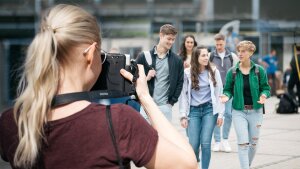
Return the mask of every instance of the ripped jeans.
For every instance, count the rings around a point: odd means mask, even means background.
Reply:
[[[240,163],[241,169],[249,169],[252,162],[256,153],[259,136],[259,134],[263,119],[263,112],[262,108],[260,109],[254,110],[237,110],[233,109],[232,112],[232,118],[237,137],[238,147],[238,152]]]

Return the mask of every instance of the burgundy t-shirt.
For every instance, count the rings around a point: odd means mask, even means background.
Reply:
[[[84,109],[68,117],[49,122],[45,129],[46,141],[42,149],[43,155],[42,155],[45,168],[50,169],[97,169],[101,168],[110,169],[115,169],[119,168],[117,159],[109,131],[108,124],[106,119],[105,106],[93,103]],[[111,107],[111,114],[117,142],[121,156],[127,167],[125,168],[130,168],[130,161],[134,162],[136,166],[140,167],[148,163],[152,157],[155,151],[158,139],[157,131],[152,128],[141,116],[137,111],[126,105],[122,104],[116,104]],[[17,129],[12,110],[12,108],[1,115],[0,120],[0,151],[3,159],[13,164],[14,153],[18,144]]]

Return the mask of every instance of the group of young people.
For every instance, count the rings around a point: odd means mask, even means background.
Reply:
[[[189,35],[185,36],[181,49],[181,55],[185,65],[184,76],[184,83],[181,95],[179,101],[179,107],[181,115],[181,123],[182,127],[187,128],[187,134],[196,156],[199,163],[199,149],[200,147],[202,160],[201,165],[202,169],[209,168],[209,164],[211,155],[211,147],[212,135],[214,135],[215,143],[213,147],[213,151],[221,151],[230,152],[231,148],[228,141],[229,132],[233,121],[237,137],[240,164],[242,169],[248,169],[252,163],[256,150],[262,118],[263,110],[262,108],[265,101],[270,95],[270,88],[264,68],[251,61],[251,57],[255,51],[256,47],[251,41],[242,41],[237,44],[236,48],[238,57],[226,48],[226,37],[221,34],[216,34],[214,38],[215,42],[215,50],[209,53],[206,47],[189,46],[190,43],[197,44],[193,35]],[[220,126],[223,124],[222,140],[221,141]]]
[[[270,95],[270,89],[264,69],[251,61],[251,57],[255,50],[255,45],[249,41],[241,41],[237,46],[237,50],[239,61],[235,63],[231,52],[218,50],[209,53],[207,47],[197,46],[194,36],[185,37],[185,45],[181,53],[182,59],[171,50],[173,44],[176,38],[177,32],[173,26],[168,24],[162,26],[159,33],[159,43],[150,51],[151,65],[147,60],[147,54],[143,51],[137,58],[139,76],[136,80],[131,73],[123,69],[119,72],[135,84],[138,98],[144,110],[149,118],[150,124],[135,110],[125,104],[116,104],[109,107],[84,100],[80,100],[53,108],[52,101],[55,96],[62,94],[89,91],[96,81],[102,69],[101,46],[101,30],[95,17],[78,6],[60,4],[55,6],[46,12],[41,22],[41,30],[34,38],[28,49],[19,86],[19,93],[13,108],[7,110],[0,116],[0,153],[3,160],[10,162],[12,168],[119,168],[130,168],[130,161],[134,162],[136,166],[144,166],[148,168],[196,169],[200,166],[199,149],[201,147],[201,169],[209,168],[211,153],[211,143],[213,131],[228,121],[225,109],[230,117],[231,112],[228,107],[232,106],[232,119],[237,135],[239,156],[241,168],[248,169],[254,157],[259,137],[259,132],[262,121],[262,107],[265,101]],[[187,129],[188,141],[169,123],[172,119],[172,107],[179,99],[180,117],[181,126]],[[216,36],[216,43],[225,41],[220,35]],[[223,134],[223,145],[226,141],[226,134]],[[107,120],[110,109],[111,121]],[[114,137],[110,137],[113,130]]]

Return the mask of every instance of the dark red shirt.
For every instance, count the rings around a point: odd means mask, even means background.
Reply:
[[[45,128],[46,141],[42,149],[42,155],[45,168],[50,169],[94,169],[98,168],[113,169],[118,169],[118,162],[110,135],[106,119],[105,106],[93,103],[84,109],[72,115],[65,118],[49,122]],[[152,128],[140,115],[140,114],[130,107],[122,104],[116,104],[111,107],[112,120],[117,142],[121,156],[129,169],[130,167],[130,160],[134,162],[136,166],[140,167],[148,163],[152,157],[155,151],[158,138],[157,131]],[[18,144],[17,129],[12,110],[12,108],[1,115],[0,120],[0,150],[3,159],[13,164],[14,153]]]

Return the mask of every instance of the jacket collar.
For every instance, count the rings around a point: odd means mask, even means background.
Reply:
[[[255,64],[251,59],[250,61],[250,70],[254,68],[255,68]],[[239,60],[236,65],[236,69],[240,71],[240,64],[239,66],[240,62]]]
[[[225,57],[226,57],[232,53],[226,48],[225,49]],[[214,53],[214,55],[220,57],[218,54],[217,50],[215,48]]]

